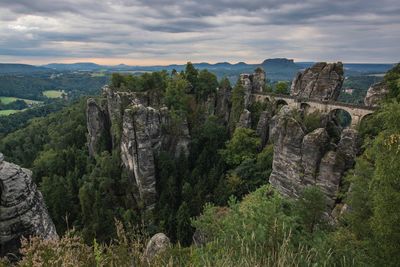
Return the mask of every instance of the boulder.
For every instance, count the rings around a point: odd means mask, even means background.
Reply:
[[[301,72],[297,74],[292,82],[291,89],[291,95],[299,98],[312,99],[323,101],[330,100],[335,100],[338,98],[344,79],[343,64],[340,62],[335,63],[331,63],[319,62],[308,68],[302,73]]]
[[[143,257],[145,261],[149,263],[150,262],[158,255],[163,252],[171,246],[171,243],[169,238],[163,233],[157,233],[149,240],[146,246]]]
[[[379,103],[386,97],[389,92],[389,90],[385,82],[381,82],[379,83],[373,84],[368,90],[366,95],[364,99],[364,103],[366,106],[375,107],[379,106]]]
[[[20,241],[21,237],[38,236],[47,239],[58,239],[55,227],[49,215],[43,199],[42,195],[38,190],[31,177],[32,173],[27,169],[22,168],[19,166],[5,161],[3,156],[0,152],[0,258],[9,254],[18,254],[18,250],[20,246]]]

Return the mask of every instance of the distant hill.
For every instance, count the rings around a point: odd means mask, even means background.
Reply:
[[[296,73],[314,64],[314,62],[294,62],[294,60],[285,58],[274,58],[272,59],[267,59],[258,64],[248,64],[244,62],[234,64],[227,62],[221,62],[213,64],[205,62],[193,63],[194,66],[199,69],[206,69],[216,74],[218,78],[227,77],[235,83],[240,73],[252,73],[254,69],[260,66],[266,71],[268,79],[272,81],[287,80],[292,80]],[[92,72],[99,71],[114,72],[139,73],[165,70],[170,72],[174,69],[180,72],[185,69],[185,64],[181,64],[146,66],[132,66],[121,64],[113,66],[101,65],[89,62],[80,62],[71,64],[59,63],[53,63],[38,67],[38,66],[19,64],[0,64],[0,74],[9,73],[31,73],[43,71],[53,71],[66,72],[73,71]],[[391,68],[394,64],[374,64],[344,63],[346,75],[348,76],[383,73]]]
[[[20,74],[33,73],[46,72],[50,72],[51,70],[47,68],[43,67],[41,67],[25,64],[2,63],[0,63],[0,64],[0,74]]]
[[[60,71],[93,71],[102,69],[106,66],[102,66],[94,63],[87,62],[83,62],[81,63],[74,63],[70,64],[60,63],[53,63],[42,66],[43,67],[52,69]]]

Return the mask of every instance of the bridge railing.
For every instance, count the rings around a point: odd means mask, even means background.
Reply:
[[[297,101],[295,102],[303,103],[312,102],[322,104],[334,105],[339,106],[351,108],[357,108],[366,110],[370,110],[372,111],[377,110],[377,107],[372,107],[360,104],[355,104],[342,102],[338,101],[328,100],[321,100],[306,98],[299,98],[294,96],[282,94],[270,93],[265,92],[261,92],[259,93],[255,93],[261,95],[265,95],[273,97],[285,98],[290,99],[294,99]]]

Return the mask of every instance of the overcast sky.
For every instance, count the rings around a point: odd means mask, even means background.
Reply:
[[[38,64],[53,62],[77,62],[88,61],[104,64],[117,64],[121,63],[142,65],[193,62],[215,62],[228,61],[233,63],[241,61],[258,63],[267,58],[283,57],[292,58],[298,61],[328,61],[392,63],[400,61],[400,0],[394,0],[246,0],[203,0],[199,1],[173,0],[27,0],[0,0],[0,62],[20,62]]]

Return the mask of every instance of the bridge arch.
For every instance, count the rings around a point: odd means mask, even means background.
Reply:
[[[352,126],[355,121],[357,121],[352,115],[350,112],[345,109],[341,108],[335,108],[331,110],[330,110],[328,115],[330,119],[335,120],[337,124],[341,126],[342,128],[346,128]]]
[[[372,114],[374,113],[368,113],[370,114],[366,114],[360,117],[359,122],[359,126],[361,126],[361,127],[367,123],[368,123],[368,121],[372,118]]]
[[[301,103],[300,104],[300,109],[303,110],[304,114],[306,114],[310,113],[311,109],[311,105],[307,103],[303,102]]]
[[[275,103],[275,107],[278,112],[283,106],[288,105],[288,102],[282,99],[276,99]]]

